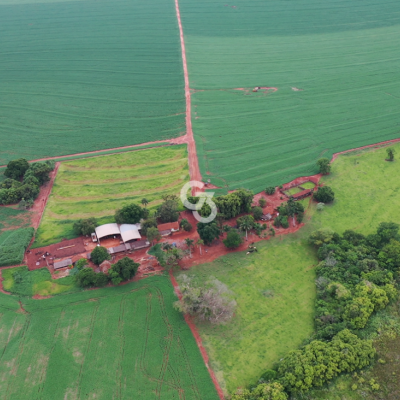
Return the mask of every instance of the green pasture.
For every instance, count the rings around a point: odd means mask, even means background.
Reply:
[[[48,201],[41,224],[37,232],[36,239],[34,246],[38,247],[76,236],[72,228],[74,221],[82,218],[97,217],[101,223],[114,222],[113,217],[115,211],[125,205],[133,202],[140,203],[143,198],[149,199],[148,209],[152,210],[162,202],[162,194],[179,194],[181,187],[189,178],[186,145],[173,146],[122,153],[118,154],[64,162],[60,165],[53,189]]]
[[[393,146],[399,156],[394,162],[385,162],[386,148],[369,149],[342,155],[332,164],[332,173],[321,180],[335,191],[335,201],[320,212],[316,210],[316,203],[307,198],[302,201],[306,209],[305,226],[295,234],[272,238],[266,242],[257,243],[258,252],[248,255],[244,252],[234,253],[220,258],[211,263],[203,264],[184,272],[202,282],[212,275],[227,285],[232,292],[238,305],[236,315],[227,325],[216,327],[198,324],[200,332],[219,380],[226,391],[231,392],[237,387],[254,383],[265,369],[269,368],[289,351],[298,347],[313,332],[313,316],[315,288],[313,267],[317,264],[315,253],[307,243],[307,238],[311,232],[322,227],[328,227],[340,233],[347,229],[353,229],[364,234],[372,233],[380,222],[389,221],[400,223],[400,211],[398,206],[400,201],[400,143]],[[325,399],[336,400],[349,393],[349,399],[359,399],[358,394],[352,394],[347,379],[336,382],[332,391],[321,390],[303,399]]]
[[[182,398],[198,400],[217,400],[218,396],[191,332],[180,313],[174,310],[172,305],[176,298],[167,276],[157,276],[119,287],[59,296],[44,300],[21,298],[21,308],[18,302],[18,297],[0,294],[1,324],[0,339],[3,349],[0,373],[3,378],[0,383],[0,397],[14,400],[40,398],[44,400],[65,399],[149,399],[159,398],[165,400]]]
[[[48,268],[41,268],[30,272],[26,266],[11,268],[2,270],[1,275],[3,279],[3,289],[16,295],[28,296],[39,295],[44,296],[60,294],[61,293],[79,290],[75,285],[73,277],[68,277],[57,279],[52,279],[51,275]]]
[[[316,203],[312,204],[310,211],[312,215],[312,225],[315,230],[321,227],[329,227],[341,234],[347,229],[353,229],[364,234],[369,234],[375,231],[379,223],[383,221],[400,223],[400,182],[398,178],[400,174],[400,143],[392,146],[398,152],[394,162],[384,161],[387,156],[385,147],[354,152],[341,155],[332,165],[332,173],[321,180],[321,182],[331,187],[335,194],[335,200],[332,205],[326,205],[323,212],[315,211]]]
[[[204,177],[208,171],[212,183],[227,190],[243,187],[259,192],[267,186],[279,185],[298,177],[317,173],[316,160],[322,156],[330,158],[332,153],[399,137],[400,59],[397,52],[400,45],[400,3],[389,0],[332,0],[270,0],[240,0],[228,4],[214,0],[199,1],[181,0],[180,5],[184,31],[190,83],[192,90],[192,120],[201,171]],[[277,91],[251,92],[255,86],[276,87]]]
[[[81,0],[71,1],[49,0],[0,0],[0,27],[1,31],[0,52],[0,73],[2,80],[0,91],[0,143],[0,165],[6,164],[9,160],[21,157],[32,159],[91,151],[178,137],[185,131],[185,106],[184,83],[180,41],[174,2],[169,0],[156,0],[145,2],[138,0]]]
[[[234,253],[220,258],[210,263],[200,265],[182,273],[195,277],[200,283],[212,276],[226,284],[233,293],[238,306],[234,317],[227,325],[213,326],[206,324],[197,324],[211,360],[211,364],[224,390],[228,393],[240,386],[244,386],[254,383],[265,370],[269,368],[289,351],[298,347],[313,332],[313,313],[315,293],[314,286],[315,275],[313,269],[317,262],[313,250],[307,246],[300,233],[284,237],[277,237],[266,242],[257,243],[258,252],[246,256],[246,252]]]

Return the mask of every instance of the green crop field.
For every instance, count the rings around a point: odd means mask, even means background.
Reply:
[[[48,268],[41,268],[33,271],[29,271],[27,266],[6,269],[3,269],[1,275],[3,279],[3,289],[17,295],[28,296],[39,295],[44,296],[53,295],[61,293],[81,290],[75,285],[73,277],[66,277],[53,280],[49,271]]]
[[[391,0],[286,0],[238,0],[233,2],[181,0],[180,4],[188,63],[190,86],[194,92],[192,96],[193,127],[202,175],[208,171],[211,182],[226,189],[245,187],[260,193],[266,186],[278,185],[298,177],[317,173],[315,162],[321,156],[329,157],[335,152],[399,137],[400,110],[399,106],[400,92],[400,2]],[[255,86],[274,87],[278,89],[252,93]]]
[[[3,378],[0,384],[0,397],[8,400],[33,399],[53,400],[62,399],[160,399],[217,400],[217,394],[193,337],[181,314],[173,309],[172,304],[176,299],[172,286],[166,276],[158,276],[119,287],[59,296],[44,300],[21,298],[23,309],[19,305],[17,297],[0,294],[1,324],[0,339],[2,346],[0,373]]]
[[[0,73],[2,80],[0,91],[0,165],[18,157],[30,159],[76,153],[177,137],[185,131],[185,104],[183,70],[179,35],[174,2],[170,0],[156,0],[144,2],[140,0],[82,0],[78,1],[40,0],[0,0]]]
[[[20,210],[9,207],[0,206],[0,231],[7,230],[7,229],[25,227],[30,224],[30,214],[32,213],[22,210]]]
[[[8,266],[18,264],[22,262],[26,248],[27,248],[34,234],[34,228],[30,227],[31,228],[22,228],[13,230],[9,230],[5,231],[0,234],[0,266]]]
[[[179,194],[181,188],[185,182],[189,180],[186,145],[172,146],[124,153],[72,161],[63,162],[60,167],[40,226],[36,236],[35,247],[38,247],[76,236],[72,230],[73,222],[81,218],[97,217],[103,222],[113,222],[113,216],[116,209],[133,202],[138,203],[144,198],[149,200],[148,208],[152,210],[162,202],[161,196],[165,194]]]

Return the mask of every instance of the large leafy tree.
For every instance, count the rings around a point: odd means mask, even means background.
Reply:
[[[224,245],[228,248],[231,249],[235,249],[239,247],[242,243],[243,241],[242,237],[236,229],[231,229],[227,234],[227,238],[223,240]]]
[[[74,223],[73,227],[76,232],[81,235],[89,235],[94,231],[97,226],[97,220],[94,218],[89,218],[87,219],[81,219]]]
[[[176,196],[172,195],[164,195],[163,198],[164,202],[160,205],[157,211],[157,215],[163,223],[166,223],[178,221],[179,216],[178,207],[178,200]]]
[[[144,209],[137,204],[131,203],[116,211],[115,216],[115,221],[120,224],[134,224],[139,223],[142,218],[146,218],[148,214],[148,210]]]
[[[28,169],[29,168],[29,164],[27,160],[23,158],[19,158],[21,159],[14,160],[9,162],[5,171],[4,170],[4,175],[9,178],[16,180],[20,180]]]
[[[197,231],[201,239],[203,240],[204,244],[209,245],[216,239],[220,236],[221,232],[217,225],[218,224],[214,221],[213,221],[209,223],[202,223],[200,221],[197,225]]]
[[[330,173],[331,169],[330,160],[327,158],[321,158],[317,160],[317,165],[319,168],[319,172],[324,175],[326,175]]]
[[[328,186],[322,186],[324,187],[320,187],[314,194],[314,198],[319,202],[325,203],[329,203],[333,201],[335,197],[334,198],[334,193],[332,189]]]
[[[87,267],[82,269],[81,269],[75,277],[77,285],[81,287],[86,287],[93,286],[95,285],[96,275],[92,268]]]
[[[139,263],[135,263],[133,260],[128,257],[124,257],[116,263],[112,265],[109,271],[109,275],[113,283],[114,284],[118,284],[122,281],[127,281],[135,276],[140,265]]]
[[[247,215],[240,217],[237,219],[237,223],[240,229],[246,232],[246,240],[248,231],[254,228],[255,222],[254,217],[250,215]]]
[[[161,240],[161,235],[157,227],[151,227],[149,228],[148,228],[146,233],[148,241],[153,244],[153,243],[155,240],[157,241]]]
[[[94,248],[91,254],[91,259],[96,265],[100,265],[103,261],[112,259],[106,248],[101,246],[98,246]]]
[[[263,383],[251,389],[238,389],[235,394],[232,395],[231,400],[287,400],[288,396],[285,392],[283,387],[280,383],[276,382],[272,382],[270,383]]]

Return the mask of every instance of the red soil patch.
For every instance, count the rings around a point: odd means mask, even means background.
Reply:
[[[202,356],[205,364],[210,374],[212,380],[215,386],[219,396],[221,400],[225,400],[223,392],[219,384],[215,374],[209,364],[209,358],[205,348],[204,347],[201,338],[195,325],[189,315],[184,315],[185,320],[191,330]],[[181,299],[182,295],[179,289],[179,285],[177,284],[176,280],[171,271],[170,271],[169,275],[170,275],[171,282],[179,299]]]

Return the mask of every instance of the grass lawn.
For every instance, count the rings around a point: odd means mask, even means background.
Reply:
[[[23,310],[18,303],[18,297],[0,293],[0,304],[1,320],[0,341],[3,349],[0,373],[4,378],[0,383],[0,397],[14,400],[39,398],[44,400],[67,399],[128,400],[135,399],[152,400],[156,398],[164,400],[190,399],[197,400],[217,400],[218,396],[191,332],[180,313],[173,309],[172,304],[176,299],[168,276],[158,276],[121,286],[58,296],[44,300],[21,298]]]
[[[54,295],[62,293],[81,290],[75,285],[73,277],[67,277],[53,280],[49,271],[46,267],[31,271],[30,272],[26,266],[4,269],[3,269],[1,273],[3,280],[3,288],[7,291],[17,295],[28,296],[39,295],[43,296]]]
[[[144,197],[149,200],[148,208],[153,209],[162,202],[162,194],[178,194],[183,184],[189,178],[186,145],[170,146],[105,156],[93,157],[85,159],[63,162],[60,167],[39,228],[34,246],[38,247],[56,242],[64,238],[70,238],[76,236],[72,228],[73,222],[81,218],[97,217],[101,222],[114,222],[113,217],[116,209],[133,202],[139,203]]]
[[[227,285],[233,292],[238,305],[235,317],[228,324],[212,328],[206,324],[199,324],[200,332],[219,380],[225,390],[229,393],[237,387],[255,382],[264,370],[270,367],[290,350],[298,347],[313,332],[313,308],[315,295],[313,267],[316,263],[314,252],[304,242],[300,235],[294,234],[290,236],[275,238],[267,242],[256,243],[259,252],[247,256],[245,252],[236,253],[219,258],[213,262],[194,267],[184,273],[195,277],[202,282],[212,275]]]

